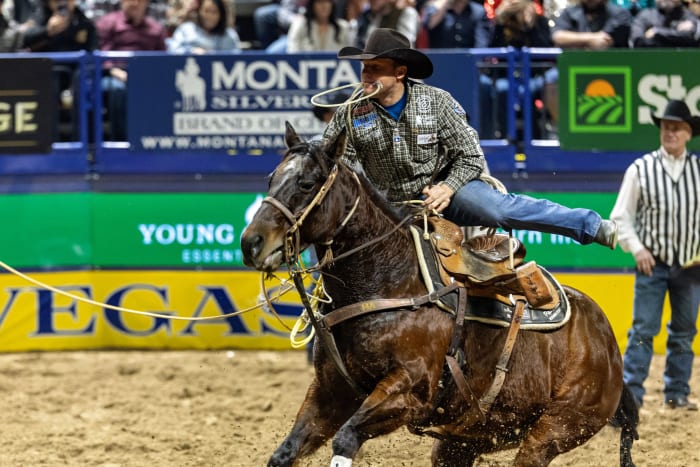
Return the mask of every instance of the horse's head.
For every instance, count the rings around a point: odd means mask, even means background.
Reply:
[[[320,230],[329,228],[320,222],[312,222],[311,217],[317,212],[333,182],[338,169],[337,163],[345,148],[345,132],[341,133],[336,140],[324,145],[320,142],[307,142],[299,136],[291,125],[287,122],[285,138],[288,149],[280,163],[271,175],[269,184],[268,195],[241,236],[241,245],[245,265],[267,272],[271,272],[278,268],[285,259],[285,247],[289,248],[288,239],[293,237],[298,244],[293,248],[301,250],[321,234]]]

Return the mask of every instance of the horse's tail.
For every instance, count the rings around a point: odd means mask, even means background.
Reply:
[[[634,467],[631,454],[632,445],[634,441],[639,439],[637,428],[639,421],[639,409],[632,393],[628,386],[624,384],[619,404],[615,413],[609,422],[613,426],[621,428],[620,443],[620,467]]]

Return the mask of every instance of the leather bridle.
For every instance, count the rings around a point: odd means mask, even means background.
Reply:
[[[263,201],[277,208],[291,224],[285,235],[285,244],[284,248],[285,260],[292,278],[299,294],[309,320],[321,342],[340,374],[359,397],[364,398],[368,395],[350,376],[337,348],[334,337],[329,328],[323,325],[320,314],[317,316],[308,299],[305,289],[302,276],[303,272],[297,266],[301,243],[300,234],[300,228],[312,209],[320,205],[335,181],[339,172],[338,164],[335,164],[326,180],[310,203],[298,213],[294,214],[283,204],[272,196],[265,197]],[[358,205],[360,197],[359,193],[354,205],[341,224],[341,228],[350,220]],[[361,182],[353,170],[354,177],[359,186]],[[326,243],[330,246],[333,240],[332,236]],[[337,235],[338,229],[333,235]]]

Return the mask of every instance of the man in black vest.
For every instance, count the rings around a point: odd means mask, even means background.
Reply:
[[[622,249],[634,256],[636,267],[632,326],[628,334],[628,342],[624,357],[624,378],[640,406],[645,392],[643,384],[648,374],[653,352],[653,340],[660,330],[664,299],[667,291],[670,299],[671,319],[667,326],[668,334],[664,382],[664,402],[667,408],[697,410],[698,405],[688,400],[690,380],[694,355],[692,348],[700,302],[700,284],[684,266],[700,253],[700,159],[687,151],[686,144],[691,138],[700,134],[700,117],[691,115],[689,108],[684,101],[670,100],[662,117],[653,117],[655,124],[660,127],[660,148],[637,159],[626,171],[611,217],[619,226],[619,242]]]

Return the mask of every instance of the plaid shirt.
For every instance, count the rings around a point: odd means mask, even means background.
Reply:
[[[469,181],[480,176],[485,164],[477,133],[468,123],[465,111],[449,93],[438,88],[415,82],[409,80],[407,102],[397,122],[375,100],[364,100],[351,105],[352,125],[344,158],[350,166],[361,166],[370,181],[378,188],[387,192],[388,199],[395,202],[420,199],[422,190],[436,173],[435,183],[442,182],[456,192]],[[324,133],[324,140],[332,140],[345,128],[348,121],[348,106],[343,106],[338,109]]]

